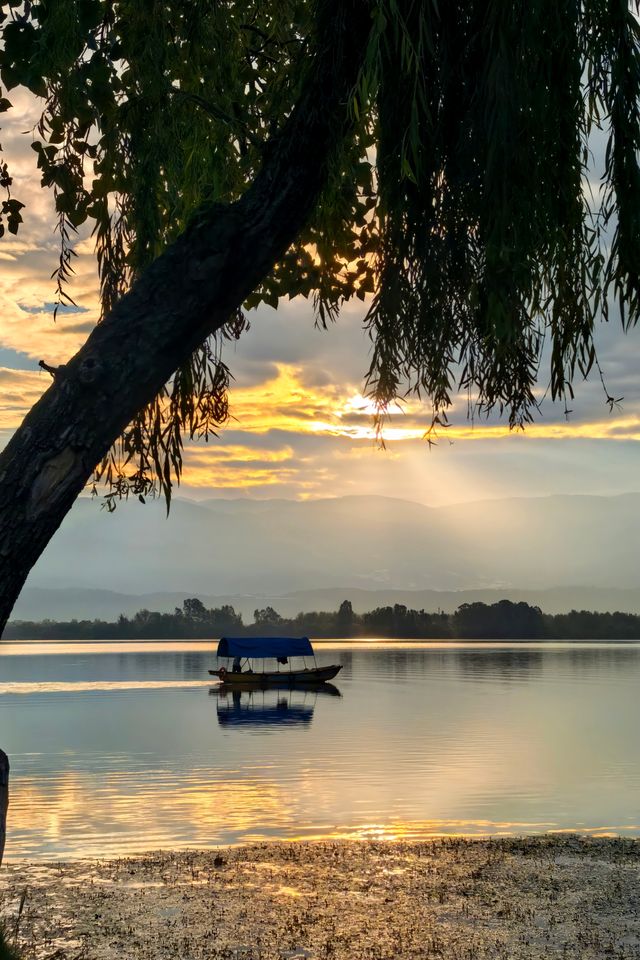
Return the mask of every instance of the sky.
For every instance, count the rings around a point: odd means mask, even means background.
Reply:
[[[362,326],[365,309],[361,303],[346,306],[338,323],[326,332],[314,328],[311,305],[301,298],[282,304],[277,311],[263,306],[249,315],[250,327],[236,344],[225,345],[224,358],[235,377],[230,393],[231,419],[217,440],[187,446],[182,494],[191,498],[276,497],[299,499],[360,494],[401,497],[434,506],[490,498],[542,496],[558,493],[611,494],[640,490],[640,382],[636,374],[640,353],[640,330],[625,335],[614,321],[598,330],[599,357],[610,393],[625,400],[610,412],[598,377],[579,385],[568,422],[562,405],[544,401],[541,414],[525,433],[511,433],[504,422],[468,423],[466,397],[458,397],[451,412],[451,427],[431,449],[422,436],[430,422],[430,407],[412,400],[391,411],[383,451],[375,441],[370,404],[361,394],[369,360],[370,344]],[[33,403],[50,384],[49,375],[38,370],[40,358],[53,365],[65,362],[82,344],[98,317],[97,274],[91,237],[81,237],[76,247],[75,276],[71,291],[79,309],[51,316],[58,249],[51,195],[41,189],[29,132],[38,118],[37,106],[28,94],[12,90],[13,110],[6,114],[1,137],[14,177],[13,194],[26,203],[25,220],[17,237],[6,234],[0,241],[0,445],[4,445]]]

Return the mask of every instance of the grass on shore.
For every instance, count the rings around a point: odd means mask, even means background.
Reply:
[[[14,931],[15,904],[27,893],[17,941],[28,960],[177,960],[395,960],[637,960],[640,956],[640,841],[562,835],[525,838],[464,839],[445,838],[428,841],[265,843],[219,851],[167,851],[114,860],[7,864],[0,879],[0,906]]]
[[[8,942],[6,930],[5,926],[0,926],[0,960],[20,960],[20,955],[12,945]]]

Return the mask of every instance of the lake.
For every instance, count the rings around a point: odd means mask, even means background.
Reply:
[[[496,835],[567,831],[640,836],[640,644],[393,643],[360,641],[317,644],[318,662],[345,665],[331,688],[321,693],[277,690],[222,696],[206,672],[216,664],[212,644],[196,642],[132,643],[2,643],[0,657],[0,745],[10,756],[12,767],[7,859],[99,857],[162,848],[191,848],[269,839],[316,838],[423,838],[443,834]]]

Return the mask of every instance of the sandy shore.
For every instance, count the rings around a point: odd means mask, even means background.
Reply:
[[[11,934],[21,899],[26,890],[17,938],[25,958],[84,960],[156,958],[179,960],[203,958],[373,960],[466,960],[538,958],[633,960],[640,958],[640,841],[566,838],[514,840],[440,840],[418,843],[335,842],[255,845],[216,852],[159,853],[137,858],[62,864],[22,863],[5,865],[0,873],[0,910]]]

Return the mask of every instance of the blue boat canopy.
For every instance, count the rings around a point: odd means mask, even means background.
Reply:
[[[240,638],[224,637],[218,642],[217,657],[266,658],[272,658],[302,656],[313,656],[313,650],[308,637],[297,638],[285,637],[244,637]]]

